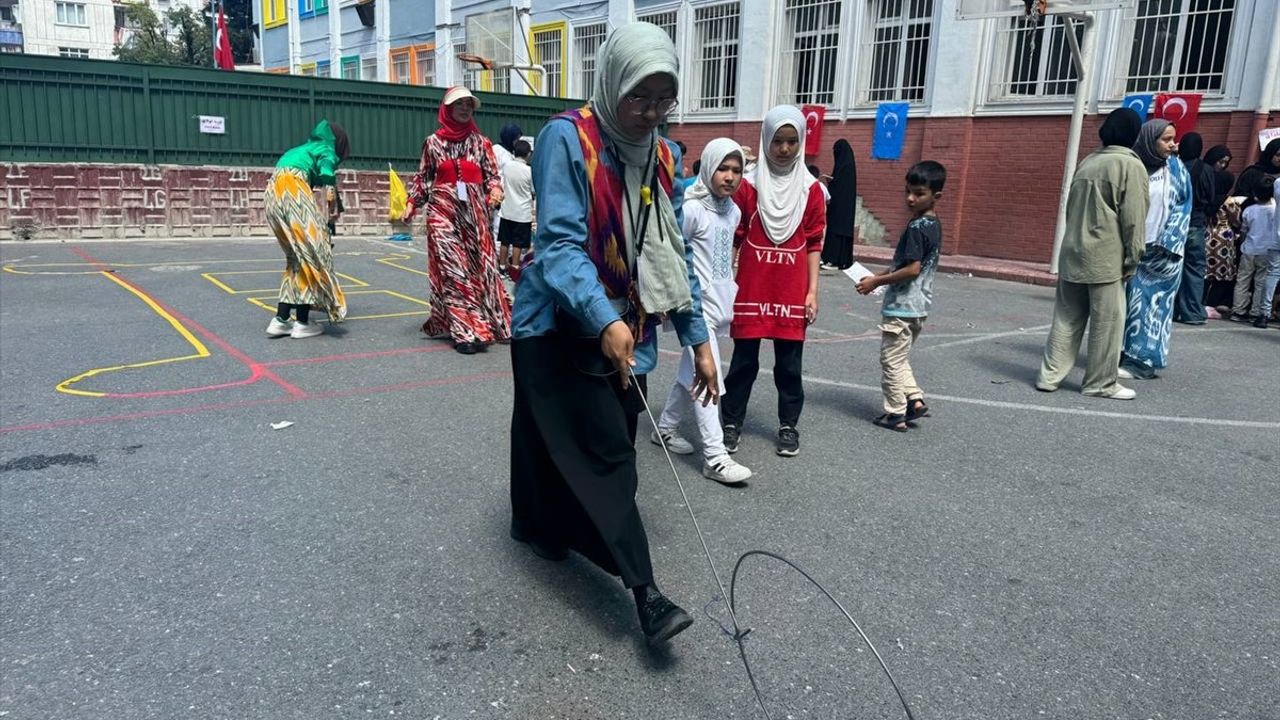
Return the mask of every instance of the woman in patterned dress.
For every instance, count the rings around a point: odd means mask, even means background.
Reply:
[[[1215,181],[1214,209],[1206,242],[1206,253],[1207,259],[1204,304],[1217,310],[1221,307],[1229,314],[1232,305],[1237,266],[1239,202],[1228,197],[1235,183],[1235,176],[1226,170],[1232,159],[1230,151],[1226,146],[1219,145],[1212,148],[1206,153],[1205,162],[1213,169]]]
[[[327,218],[322,216],[312,192],[313,187],[336,186],[336,168],[348,155],[349,143],[347,135],[341,126],[321,120],[313,130],[307,142],[286,152],[280,159],[264,194],[267,221],[286,257],[286,265],[280,288],[277,312],[265,332],[271,337],[306,338],[321,334],[324,328],[309,318],[310,309],[314,306],[326,312],[331,323],[341,322],[347,311],[344,295],[333,269],[332,246]],[[296,315],[296,322],[290,323],[290,315]]]
[[[491,231],[491,214],[502,202],[502,185],[491,143],[480,132],[472,118],[480,103],[466,87],[458,86],[447,91],[438,113],[439,128],[423,142],[420,170],[413,178],[406,220],[420,207],[426,206],[426,239],[431,313],[422,330],[429,336],[450,336],[458,353],[473,354],[494,342],[510,339],[510,303],[499,275],[495,248]]]

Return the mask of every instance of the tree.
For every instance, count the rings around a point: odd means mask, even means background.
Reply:
[[[223,0],[222,5],[227,18],[228,32],[234,58],[237,64],[250,64],[254,62],[255,25],[252,11],[251,0]],[[337,5],[335,1],[333,11],[337,12]]]
[[[207,5],[201,12],[186,6],[172,7],[160,17],[150,6],[140,2],[124,4],[126,25],[130,35],[125,42],[115,47],[113,51],[117,58],[124,61],[171,65],[212,66],[212,16]]]

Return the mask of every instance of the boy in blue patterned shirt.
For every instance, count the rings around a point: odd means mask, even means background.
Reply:
[[[913,217],[901,236],[889,271],[863,278],[857,285],[857,291],[865,296],[881,286],[887,286],[883,301],[881,330],[882,336],[881,354],[883,405],[884,413],[873,421],[877,425],[899,432],[905,432],[914,425],[916,419],[927,416],[929,411],[910,367],[909,353],[925,322],[932,302],[932,285],[938,263],[942,237],[941,225],[933,209],[945,185],[946,169],[935,161],[922,161],[911,167],[906,176],[906,204]]]

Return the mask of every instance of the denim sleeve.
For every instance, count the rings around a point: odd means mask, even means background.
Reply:
[[[586,250],[589,204],[587,173],[575,127],[569,121],[553,120],[546,125],[537,138],[532,168],[535,193],[545,201],[537,203],[537,235],[534,242],[535,256],[542,269],[542,275],[557,306],[571,313],[584,328],[598,335],[609,324],[619,319],[598,278],[598,273]]]
[[[684,252],[692,300],[692,305],[688,311],[671,313],[669,317],[683,347],[694,346],[707,341],[709,337],[702,313],[700,284],[695,271],[692,246],[683,235],[684,220],[683,209],[684,187],[679,181],[673,183],[671,202],[675,215],[677,228],[681,228]],[[667,140],[672,151],[676,168],[681,168],[680,150]]]

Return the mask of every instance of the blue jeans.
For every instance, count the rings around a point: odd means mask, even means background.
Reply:
[[[1266,319],[1270,318],[1273,301],[1277,287],[1280,282],[1280,251],[1271,251],[1265,257],[1269,266],[1264,276],[1258,278],[1260,282],[1255,284],[1254,315]]]

